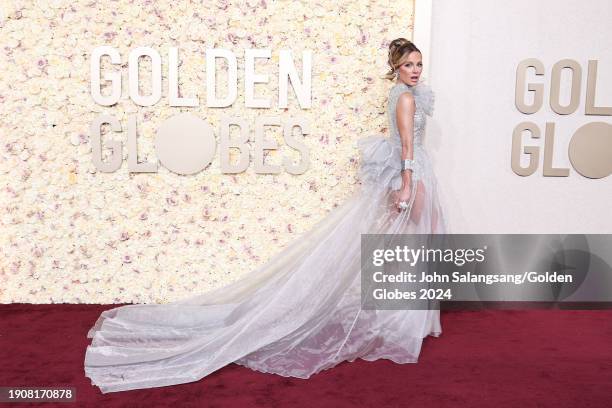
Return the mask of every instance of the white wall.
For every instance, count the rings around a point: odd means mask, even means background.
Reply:
[[[588,59],[599,60],[596,105],[612,106],[612,28],[608,25],[612,18],[612,3],[608,0],[593,0],[586,2],[571,0],[524,0],[502,1],[480,0],[416,0],[431,7],[430,31],[421,20],[415,23],[415,38],[430,35],[430,53],[429,82],[436,93],[436,110],[428,125],[427,146],[432,156],[451,233],[612,233],[612,175],[602,179],[588,179],[573,170],[566,152],[572,134],[581,125],[594,121],[612,122],[612,116],[584,116]],[[545,123],[553,120],[556,124],[555,153],[553,162],[555,166],[570,167],[569,177],[546,177],[542,175],[542,156],[537,173],[527,177],[517,176],[510,167],[512,133],[515,126],[526,119],[538,124],[543,134],[539,143],[529,140],[525,143],[543,145]],[[582,66],[582,84],[579,108],[573,115],[561,116],[551,110],[549,103],[551,68],[556,62],[565,58],[575,59]],[[529,116],[516,110],[514,100],[517,64],[525,58],[539,58],[547,69],[544,79],[537,78],[530,71],[526,77],[545,84],[544,105],[540,111]],[[569,70],[562,74],[561,102],[569,101]]]

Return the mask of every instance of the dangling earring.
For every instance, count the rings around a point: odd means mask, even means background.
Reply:
[[[398,80],[399,78],[399,73],[397,70],[395,73],[395,80]]]

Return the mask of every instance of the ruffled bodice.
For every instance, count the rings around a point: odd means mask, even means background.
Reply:
[[[414,119],[413,146],[413,157],[415,164],[412,176],[413,182],[421,178],[424,166],[423,161],[427,159],[423,146],[423,141],[426,124],[426,116],[432,116],[434,105],[434,94],[430,87],[423,83],[419,83],[414,87],[401,82],[396,84],[390,89],[387,108],[389,125],[389,136],[381,135],[374,135],[365,137],[358,140],[357,145],[361,155],[358,177],[364,184],[373,183],[383,187],[388,186],[395,190],[400,189],[402,184],[401,171],[401,138],[397,124],[396,106],[400,95],[406,92],[411,92],[415,99],[416,109]]]
[[[396,84],[390,89],[387,108],[390,135],[392,142],[401,144],[401,139],[397,124],[396,106],[400,95],[406,92],[411,92],[415,98],[416,110],[414,118],[414,137],[413,141],[414,145],[422,145],[424,131],[426,124],[426,115],[432,116],[433,110],[434,95],[430,87],[422,83],[418,84],[413,87],[401,82]]]

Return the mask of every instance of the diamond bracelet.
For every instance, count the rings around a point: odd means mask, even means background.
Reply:
[[[401,171],[407,170],[408,169],[413,170],[415,165],[414,160],[408,159],[406,159],[401,162]]]

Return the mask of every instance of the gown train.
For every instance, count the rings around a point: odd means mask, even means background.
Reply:
[[[85,356],[85,373],[103,393],[171,385],[196,381],[232,362],[263,372],[306,379],[343,361],[389,359],[398,363],[417,362],[423,338],[442,334],[438,310],[361,310],[360,277],[360,236],[365,233],[398,234],[443,233],[446,229],[436,190],[436,182],[429,158],[421,142],[426,114],[432,114],[433,93],[424,83],[413,87],[398,83],[391,90],[389,98],[390,137],[376,134],[357,140],[361,160],[358,189],[343,203],[332,210],[311,229],[296,238],[264,264],[227,286],[171,303],[127,305],[104,311],[86,335],[92,339]],[[401,185],[400,164],[401,146],[395,118],[395,103],[402,92],[412,92],[416,99],[414,158],[418,165],[413,174],[413,187],[408,210],[398,212],[394,205],[394,196]]]

